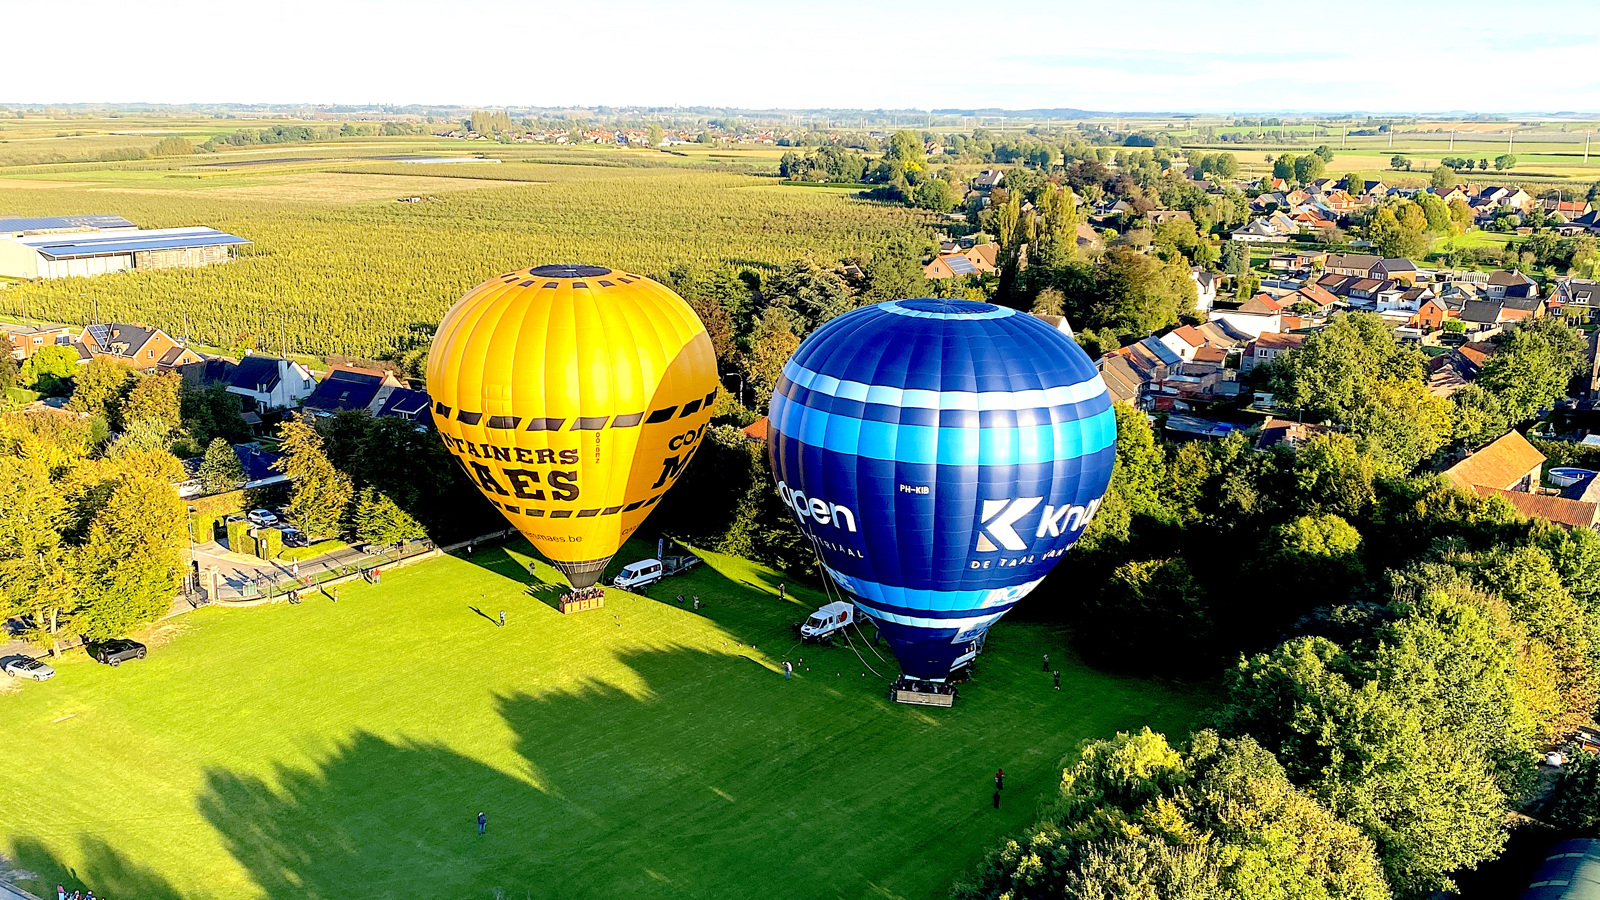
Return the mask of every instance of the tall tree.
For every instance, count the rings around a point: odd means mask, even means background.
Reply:
[[[311,423],[304,417],[292,417],[281,423],[280,432],[282,457],[274,464],[274,468],[286,475],[292,482],[290,501],[285,510],[292,522],[312,539],[338,535],[353,493],[353,488],[349,477],[335,468],[324,451],[323,441]]]
[[[103,639],[120,636],[165,614],[171,607],[180,576],[181,550],[186,541],[184,507],[168,481],[143,475],[130,475],[119,483],[94,517],[78,561],[77,577],[85,601],[74,617],[75,630],[89,639]]]
[[[244,473],[238,457],[231,444],[223,438],[217,436],[207,446],[200,465],[199,474],[203,492],[208,495],[231,491],[244,480]]]
[[[75,378],[73,392],[67,404],[67,409],[101,417],[114,429],[121,428],[120,412],[124,399],[137,377],[131,369],[123,364],[104,357],[96,357],[80,368]]]
[[[370,487],[362,490],[357,501],[354,519],[354,534],[363,542],[380,545],[397,544],[408,540],[419,539],[426,536],[422,526],[386,495]]]

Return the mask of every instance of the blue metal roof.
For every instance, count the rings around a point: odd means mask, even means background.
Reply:
[[[165,232],[119,232],[64,235],[47,239],[39,237],[23,238],[23,242],[45,257],[56,260],[111,254],[197,247],[249,244],[250,240],[208,228],[197,228],[180,234]]]
[[[59,230],[77,228],[136,228],[135,224],[121,216],[104,214],[51,217],[12,217],[0,218],[0,233]]]

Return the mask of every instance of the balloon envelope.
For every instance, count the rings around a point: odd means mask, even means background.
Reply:
[[[1116,424],[1108,393],[1093,365],[1073,340],[1036,317],[986,303],[915,298],[863,307],[828,322],[802,343],[785,368],[770,405],[769,450],[780,495],[814,545],[825,568],[890,642],[907,676],[941,680],[993,623],[1039,583],[1091,520],[1109,483],[1115,452]]]
[[[488,500],[579,588],[593,584],[613,556],[679,476],[703,437],[719,382],[711,342],[694,311],[671,290],[645,277],[594,266],[541,266],[496,277],[471,290],[447,313],[436,334],[426,369],[434,419],[444,441]]]

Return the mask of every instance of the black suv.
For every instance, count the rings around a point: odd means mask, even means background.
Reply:
[[[93,650],[93,656],[97,661],[115,667],[124,661],[134,659],[143,659],[147,654],[147,649],[144,645],[134,641],[125,639],[113,639],[94,645]]]

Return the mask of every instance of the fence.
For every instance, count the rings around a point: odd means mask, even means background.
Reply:
[[[440,547],[430,539],[419,539],[391,545],[350,548],[301,562],[275,563],[273,569],[258,569],[254,573],[233,579],[216,578],[215,596],[198,596],[190,602],[193,607],[213,600],[224,603],[259,602],[281,599],[291,591],[310,591],[332,587],[344,582],[359,579],[372,583],[378,582],[384,569],[418,561],[468,546],[488,544],[516,534],[513,528]],[[198,595],[209,594],[202,586]]]

